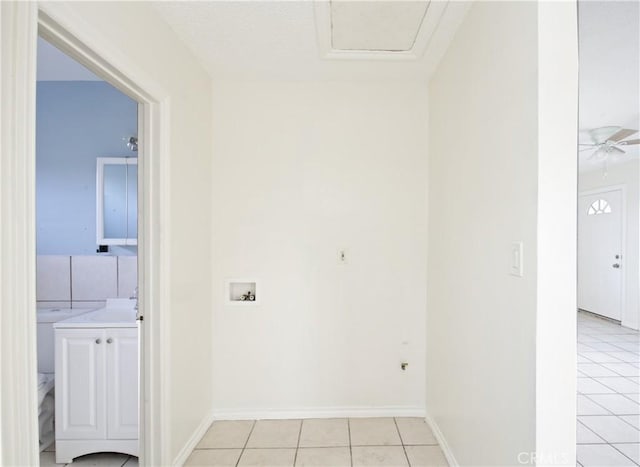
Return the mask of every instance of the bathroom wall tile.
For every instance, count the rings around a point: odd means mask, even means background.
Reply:
[[[67,301],[71,299],[70,268],[70,256],[44,255],[37,256],[36,263],[37,284],[36,293],[37,300],[46,301]]]
[[[118,263],[118,298],[130,298],[134,292],[134,291],[137,286],[137,256],[119,256],[117,261]]]
[[[73,256],[71,260],[72,268],[72,299],[74,302],[79,300],[88,301],[97,301],[117,297],[117,257],[113,256]]]
[[[37,301],[36,305],[38,310],[39,309],[52,308],[67,309],[71,308],[71,302],[67,301]]]
[[[74,309],[92,309],[103,308],[107,302],[103,301],[74,301],[72,302],[71,303],[71,308]]]

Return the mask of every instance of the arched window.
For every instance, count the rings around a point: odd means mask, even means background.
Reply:
[[[602,199],[598,199],[591,204],[588,210],[588,215],[594,215],[607,214],[612,212],[610,204],[606,200]]]

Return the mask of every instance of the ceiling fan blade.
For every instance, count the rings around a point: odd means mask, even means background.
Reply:
[[[588,132],[594,144],[601,144],[608,140],[610,137],[620,131],[622,128],[618,126],[608,126],[606,127],[602,127],[593,129]]]
[[[635,145],[640,144],[640,139],[634,139],[636,140],[631,140],[621,141],[616,144],[620,145],[624,145],[626,146],[631,145]]]
[[[610,141],[613,141],[618,142],[623,139],[628,137],[638,132],[637,130],[627,129],[621,129],[607,139]]]
[[[591,150],[595,149],[593,148],[595,147],[590,145],[590,147],[586,147],[586,148],[579,149],[579,152],[582,152]]]
[[[610,148],[610,152],[617,152],[619,154],[624,154],[627,152],[615,146],[611,146]]]

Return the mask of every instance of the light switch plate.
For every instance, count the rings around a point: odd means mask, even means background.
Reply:
[[[523,241],[515,242],[511,243],[510,260],[510,274],[517,277],[523,277]]]

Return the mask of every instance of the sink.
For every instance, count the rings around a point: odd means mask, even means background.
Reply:
[[[54,323],[54,328],[91,328],[100,327],[105,328],[110,327],[137,327],[135,304],[136,300],[108,299],[105,307],[68,319]]]
[[[114,309],[104,308],[86,314],[83,318],[87,321],[106,323],[131,322],[135,322],[136,314],[136,310],[120,309]]]

